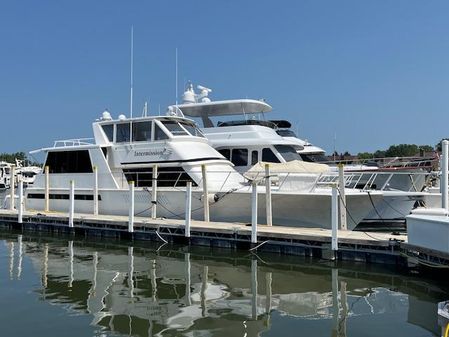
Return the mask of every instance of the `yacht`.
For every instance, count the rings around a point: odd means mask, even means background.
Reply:
[[[50,211],[68,212],[69,206],[69,188],[71,180],[75,181],[75,213],[93,213],[94,166],[98,172],[99,202],[99,214],[127,215],[129,211],[129,181],[135,181],[135,215],[150,216],[152,206],[152,170],[157,164],[157,216],[171,218],[185,218],[185,186],[188,181],[192,181],[192,219],[203,220],[203,198],[207,198],[210,205],[210,221],[251,222],[251,184],[236,170],[231,162],[209,145],[208,141],[192,120],[185,118],[180,111],[171,109],[166,116],[152,116],[127,118],[123,114],[114,120],[107,110],[92,124],[94,138],[56,141],[53,146],[32,152],[43,152],[46,156],[44,167],[48,167]],[[287,175],[274,179],[272,189],[273,223],[277,225],[320,227],[331,228],[331,188],[317,183],[317,174]],[[352,229],[372,210],[372,202],[378,203],[382,194],[348,190],[346,194],[349,217],[348,228]],[[43,210],[45,202],[46,173],[38,173],[33,185],[26,189],[27,209]],[[259,197],[259,223],[265,223],[265,187],[262,182],[257,188]],[[209,194],[204,197],[202,167],[205,167]]]
[[[263,100],[243,99],[212,101],[207,96],[212,90],[198,85],[201,94],[194,93],[193,85],[189,83],[183,97],[183,104],[171,106],[170,111],[181,111],[185,116],[200,119],[203,126],[202,131],[214,147],[225,157],[233,163],[238,171],[244,173],[260,161],[274,163],[286,163],[294,161],[303,161],[304,173],[309,169],[313,171],[320,165],[328,167],[329,173],[320,175],[318,181],[322,183],[329,182],[337,182],[337,166],[319,164],[326,162],[324,150],[308,142],[298,138],[292,130],[290,122],[283,120],[265,120],[265,114],[271,111],[272,107]],[[348,188],[370,191],[378,190],[382,191],[382,200],[378,205],[373,204],[372,210],[363,221],[370,222],[392,222],[403,221],[415,206],[417,202],[423,201],[428,193],[422,191],[429,175],[419,167],[388,167],[380,168],[376,166],[360,165],[350,165],[345,167],[345,183]],[[213,119],[223,119],[230,116],[228,121],[213,121]],[[306,163],[315,163],[307,167]],[[244,118],[235,119],[237,115]]]
[[[10,187],[10,172],[12,164],[9,163],[4,161],[0,161],[0,189],[5,189]]]

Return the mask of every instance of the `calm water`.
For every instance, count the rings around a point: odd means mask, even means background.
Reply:
[[[0,336],[11,336],[227,336],[437,336],[440,332],[437,321],[437,303],[449,298],[447,282],[431,281],[418,274],[396,274],[380,266],[341,264],[335,269],[328,262],[264,254],[255,255],[227,250],[192,248],[144,243],[129,246],[122,242],[93,242],[75,238],[73,242],[63,238],[23,235],[2,231],[0,235],[0,296],[2,307],[0,318]]]

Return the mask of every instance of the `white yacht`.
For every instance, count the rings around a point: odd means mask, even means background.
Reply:
[[[10,187],[10,172],[12,164],[9,163],[4,161],[1,161],[0,164],[0,189],[5,189]]]
[[[94,141],[83,139],[55,142],[53,147],[44,148],[33,152],[42,151],[46,154],[45,165],[49,167],[49,188],[50,210],[67,212],[69,208],[69,188],[71,179],[76,182],[75,213],[92,213],[93,207],[94,166],[99,171],[99,214],[127,215],[129,208],[129,181],[135,181],[135,215],[149,216],[152,205],[152,172],[154,165],[158,167],[157,216],[172,218],[184,218],[185,208],[185,188],[187,180],[192,182],[192,219],[203,219],[203,192],[202,165],[206,166],[210,208],[211,221],[251,222],[251,187],[247,180],[235,170],[232,164],[211,146],[193,121],[172,113],[166,116],[141,117],[128,119],[122,115],[113,120],[106,110],[100,119],[93,123]],[[331,224],[331,188],[318,184],[316,174],[286,175],[273,180],[272,198],[273,208],[273,223],[277,225],[323,227],[329,228]],[[372,201],[379,202],[381,195],[377,193],[369,194],[355,190],[348,190],[346,194],[349,215],[348,228],[353,229],[372,209]],[[45,174],[40,172],[37,176],[35,183],[26,190],[27,209],[44,210]],[[259,223],[265,223],[265,186],[258,186],[259,198]]]
[[[172,106],[171,111],[179,110],[186,116],[201,119],[203,126],[202,131],[216,149],[225,157],[231,161],[239,172],[245,172],[260,161],[274,163],[287,163],[293,161],[299,161],[316,163],[325,161],[324,150],[296,137],[289,122],[284,120],[265,120],[265,114],[272,110],[271,106],[264,101],[247,99],[212,101],[207,97],[211,89],[199,86],[201,93],[197,95],[190,83],[183,96],[183,104]],[[351,165],[345,168],[345,179],[346,187],[371,191],[376,190],[382,190],[382,201],[374,207],[364,220],[368,222],[380,222],[404,220],[413,208],[416,202],[424,200],[427,193],[421,191],[426,181],[427,172],[415,167],[404,168],[390,168],[380,169],[376,167],[364,165]],[[319,182],[337,181],[337,166],[329,166],[331,173],[322,175],[318,178]],[[243,116],[241,120],[216,121],[230,116]]]

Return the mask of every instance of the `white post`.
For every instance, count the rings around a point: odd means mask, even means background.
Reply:
[[[449,145],[449,141],[447,140],[443,140],[442,143],[442,154],[441,171],[442,177],[441,175],[440,183],[442,187],[441,192],[442,190],[442,196],[441,198],[442,202],[442,206],[445,210],[449,210],[448,195],[448,165]]]
[[[69,227],[74,227],[74,208],[75,201],[74,203],[75,195],[75,184],[74,180],[71,180],[70,183],[69,203]]]
[[[265,164],[265,176],[266,192],[265,196],[266,200],[266,222],[268,226],[272,226],[272,207],[271,186],[271,180],[270,173],[269,164]]]
[[[93,213],[96,217],[99,213],[99,209],[98,190],[99,190],[98,183],[98,170],[97,166],[95,166],[93,167],[94,175],[94,180],[93,199],[93,208],[94,208]]]
[[[333,252],[336,252],[338,249],[338,237],[337,239],[338,231],[338,191],[337,186],[333,186],[332,188],[331,209],[331,216],[332,236],[331,247]]]
[[[152,196],[151,215],[152,219],[156,219],[157,213],[157,182],[158,170],[158,166],[156,165],[153,166],[152,175]]]
[[[251,235],[251,243],[257,243],[257,211],[258,207],[257,192],[257,185],[256,181],[252,181],[252,190],[251,201],[252,213],[251,220],[252,218]]]
[[[50,187],[49,174],[49,166],[45,166],[45,208],[45,212],[49,212],[49,191]]]
[[[130,181],[129,184],[129,197],[130,201],[129,208],[129,215],[128,232],[132,233],[134,230],[134,207],[135,209],[134,201],[135,203],[134,194],[134,181]]]
[[[203,163],[203,165],[201,165],[202,172],[203,192],[203,197],[204,217],[204,221],[208,222],[210,221],[209,208],[208,193],[207,178],[207,174],[206,167]]]
[[[192,182],[188,180],[186,188],[186,196],[185,215],[185,237],[191,238],[190,237],[191,215],[191,196]]]
[[[339,173],[339,183],[338,181],[340,195],[339,202],[340,225],[340,229],[345,230],[347,230],[347,212],[346,207],[345,188],[344,171],[344,167],[343,163],[338,165]]]
[[[10,170],[10,210],[14,210],[15,208],[15,166],[13,165]]]
[[[18,207],[18,223],[21,224],[23,223],[23,206],[24,202],[23,197],[23,183],[22,179],[19,179],[18,194],[19,194]]]

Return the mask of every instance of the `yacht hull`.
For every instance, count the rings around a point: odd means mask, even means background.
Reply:
[[[331,195],[329,191],[313,193],[272,193],[273,224],[285,226],[331,228]],[[219,197],[217,201],[210,203],[210,220],[218,222],[230,222],[251,223],[251,193],[247,191],[237,191]],[[177,219],[185,219],[185,190],[166,190],[160,189],[157,196],[157,217],[163,217]],[[373,193],[370,199],[367,193],[354,193],[346,196],[348,213],[347,219],[348,229],[353,229],[361,220],[365,218],[372,209],[372,202],[379,204],[381,193]],[[107,215],[129,215],[129,191],[124,189],[100,190],[99,213]],[[135,189],[135,215],[147,217],[151,215],[151,191],[144,189]],[[193,191],[192,196],[192,218],[196,220],[203,220],[203,210],[202,191]],[[50,202],[50,211],[67,212],[69,208],[69,200],[60,198],[52,198]],[[93,200],[75,200],[75,213],[93,213]],[[258,193],[258,224],[266,224],[265,207],[265,193]],[[44,210],[44,199],[27,198],[26,205],[27,209]],[[29,189],[26,193],[43,193],[43,190]],[[50,194],[60,194],[67,193],[60,190],[50,191]],[[85,191],[85,195],[92,195],[92,191]]]

